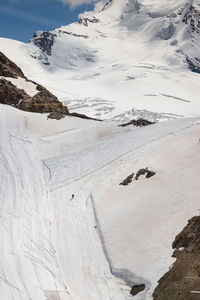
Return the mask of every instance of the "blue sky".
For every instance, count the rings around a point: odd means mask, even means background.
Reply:
[[[86,3],[95,2],[92,0],[0,0],[0,37],[4,37],[18,40],[26,42],[30,39],[35,31],[40,30],[51,30],[62,25],[65,25],[75,21],[77,21],[77,15],[85,10],[90,10],[93,8],[93,4],[85,4],[79,5],[79,3]],[[63,4],[62,2],[71,3],[72,5],[77,4],[77,6],[71,8],[69,4]]]

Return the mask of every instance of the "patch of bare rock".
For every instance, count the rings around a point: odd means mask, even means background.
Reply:
[[[134,173],[133,173],[123,180],[120,184],[121,185],[126,186],[130,184],[134,180],[138,180],[140,176],[144,176],[144,174],[146,178],[149,178],[155,175],[157,173],[153,171],[148,169],[148,167],[146,168],[144,168],[140,169],[136,174],[134,178]]]
[[[10,60],[1,52],[0,53],[0,76],[15,78],[20,77],[25,78],[25,77],[21,69],[14,63]]]
[[[133,297],[134,296],[143,291],[144,289],[145,291],[145,284],[136,284],[138,285],[134,285],[131,290],[130,293]]]
[[[52,113],[50,117],[53,118],[59,119],[69,114],[68,108],[61,103],[57,98],[57,97],[50,92],[42,86],[34,82],[27,79],[20,68],[6,57],[3,53],[0,52],[0,103],[10,105],[14,107],[25,111],[41,113]],[[16,78],[24,78],[27,82],[31,82],[36,85],[36,89],[38,92],[33,96],[28,95],[24,89],[19,89],[13,84],[9,81],[9,77]]]
[[[119,127],[125,127],[131,125],[138,127],[141,127],[148,126],[156,123],[143,119],[140,119],[136,120],[134,119],[130,121],[130,122],[119,125]]]
[[[176,262],[172,266],[170,270],[159,280],[158,285],[155,290],[153,295],[153,299],[158,300],[193,300],[200,299],[200,216],[195,216],[188,221],[188,223],[181,233],[176,236],[175,240],[172,245],[175,250],[172,256],[176,258]]]

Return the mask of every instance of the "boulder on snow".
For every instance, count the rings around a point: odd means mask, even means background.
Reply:
[[[134,175],[134,173],[133,173],[130,175],[119,184],[125,186],[126,186],[132,182]]]
[[[133,286],[130,292],[131,295],[134,296],[143,291],[144,289],[145,291],[145,284],[137,284]]]
[[[136,180],[138,180],[140,176],[145,175],[146,175],[146,178],[149,178],[155,175],[157,173],[153,171],[152,171],[147,168],[143,169],[140,169],[137,173],[135,179]]]
[[[131,125],[138,127],[148,126],[156,123],[143,119],[142,119],[134,120],[134,119],[130,121],[130,122],[119,125],[119,127],[125,127]]]

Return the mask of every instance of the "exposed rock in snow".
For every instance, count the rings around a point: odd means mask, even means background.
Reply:
[[[149,178],[155,175],[156,173],[156,172],[149,170],[148,167],[144,169],[143,168],[138,171],[136,175],[135,179],[138,180],[140,176],[145,175],[147,175],[144,177]]]
[[[56,34],[55,34],[48,32],[43,32],[39,31],[34,34],[32,39],[31,42],[35,45],[42,51],[44,58],[44,59],[43,63],[47,65],[49,64],[48,60],[48,56],[51,56],[52,48],[55,42],[55,40]],[[36,56],[38,55],[35,54],[32,54],[33,59],[34,58],[41,58]]]
[[[132,182],[134,175],[134,173],[133,173],[130,175],[119,184],[125,186],[126,186]]]
[[[68,108],[58,101],[57,97],[55,96],[42,86],[35,83],[27,79],[19,67],[7,58],[4,54],[0,52],[0,103],[10,105],[16,108],[27,111],[44,113],[55,112],[61,116],[59,117],[63,117],[67,114],[69,114]],[[8,76],[17,76],[17,78],[13,78]]]
[[[168,272],[160,279],[158,284],[153,295],[154,299],[165,300],[170,300],[195,299],[195,291],[199,293],[200,267],[199,263],[200,257],[200,217],[196,216],[189,220],[187,226],[183,229],[181,233],[177,235],[174,241],[172,246],[175,250],[172,256],[176,258],[176,262],[172,266]]]
[[[140,119],[136,120],[131,120],[130,122],[119,125],[119,127],[125,127],[131,125],[139,127],[148,126],[154,124],[154,122],[151,122],[147,120],[143,119]]]
[[[25,77],[22,71],[15,63],[11,61],[1,52],[0,53],[0,75],[6,77],[16,78],[18,77],[25,78]]]
[[[145,284],[136,284],[138,285],[134,285],[131,290],[131,292],[130,292],[132,296],[134,296],[143,291],[144,289],[145,291]]]
[[[36,95],[39,91],[37,88],[37,84],[24,78],[20,77],[16,78],[6,77],[0,76],[0,79],[4,79],[10,82],[18,89],[24,90],[28,95],[32,97]],[[1,75],[1,71],[0,73]]]

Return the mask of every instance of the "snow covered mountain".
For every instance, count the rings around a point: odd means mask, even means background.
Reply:
[[[50,32],[36,32],[28,44],[8,39],[0,38],[0,51],[22,68],[22,72],[16,65],[9,62],[17,72],[12,76],[2,73],[0,91],[8,84],[18,93],[31,93],[30,97],[36,97],[38,82],[47,88],[61,100],[72,111],[78,111],[107,121],[83,120],[69,115],[59,121],[51,119],[47,120],[46,115],[17,110],[13,107],[0,104],[0,132],[1,136],[0,151],[0,300],[151,300],[154,291],[155,299],[184,300],[197,285],[188,281],[186,290],[184,281],[191,276],[199,276],[199,255],[193,255],[199,248],[199,223],[190,226],[176,244],[175,257],[180,257],[176,265],[158,284],[158,280],[167,272],[175,260],[171,257],[173,240],[186,224],[188,219],[199,214],[200,205],[199,200],[200,191],[199,178],[200,161],[199,150],[200,123],[199,80],[199,21],[200,7],[197,1],[175,0],[109,0],[97,2],[93,12],[87,12],[80,15],[79,22],[56,29]],[[134,116],[141,116],[153,120],[168,120],[143,127],[120,126],[122,121],[129,120]],[[181,279],[176,270],[180,260],[185,267]],[[8,104],[5,93],[1,99],[3,103]],[[174,281],[180,283],[174,294]],[[148,169],[153,176],[145,176]],[[180,295],[179,287],[185,290]],[[187,241],[188,245],[182,244],[182,240]]]
[[[145,115],[150,118],[158,118],[162,119],[200,114],[199,99],[199,90],[200,54],[199,50],[200,40],[199,34],[200,26],[199,20],[200,8],[197,0],[160,1],[150,0],[113,0],[111,1],[101,1],[96,4],[94,11],[82,13],[79,17],[79,22],[59,28],[49,32],[43,32],[39,31],[35,33],[29,44],[25,44],[5,39],[0,39],[0,50],[19,65],[28,77],[42,84],[49,89],[72,109],[104,119],[128,120],[134,115]],[[150,112],[159,112],[160,116],[155,116]],[[32,69],[28,68],[31,63]]]

